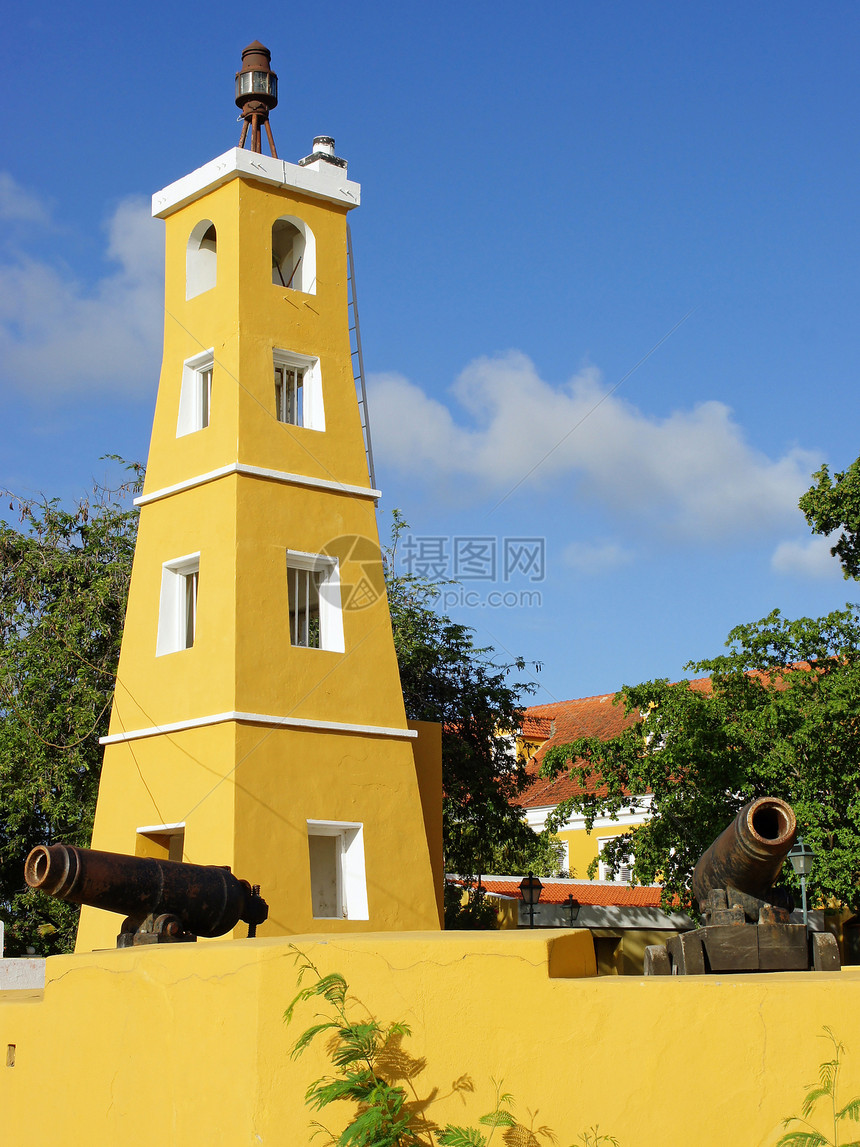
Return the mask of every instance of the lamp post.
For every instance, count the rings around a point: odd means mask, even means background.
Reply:
[[[527,877],[522,880],[519,885],[524,903],[529,904],[530,914],[530,922],[529,927],[534,929],[534,906],[540,899],[542,888],[542,882],[530,872]]]
[[[803,923],[808,928],[808,915],[806,885],[806,879],[812,869],[815,854],[813,849],[803,841],[800,835],[789,853],[789,859],[795,873],[800,876],[801,884]]]
[[[574,923],[578,917],[581,907],[580,902],[574,898],[572,894],[569,894],[566,901],[567,906],[570,914],[570,926],[573,927]]]

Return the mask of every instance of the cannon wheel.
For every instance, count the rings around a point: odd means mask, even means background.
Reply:
[[[812,933],[810,938],[811,962],[814,971],[838,971],[842,967],[836,938],[829,931],[820,933]]]
[[[668,976],[672,974],[671,961],[666,947],[662,945],[650,945],[645,948],[644,961],[644,974],[649,976],[658,975]]]

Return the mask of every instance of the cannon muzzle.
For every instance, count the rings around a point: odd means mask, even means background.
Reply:
[[[231,930],[240,920],[249,924],[252,930],[267,918],[269,908],[249,882],[235,878],[227,867],[203,866],[85,849],[59,844],[35,847],[25,862],[25,882],[32,888],[64,900],[117,912],[126,916],[118,942],[123,947],[132,942],[131,935],[189,940],[198,936],[217,937]]]
[[[795,842],[797,831],[795,814],[788,803],[776,797],[761,797],[743,807],[729,827],[724,830],[698,861],[693,875],[692,892],[702,910],[712,890],[731,890],[767,903],[779,903],[780,897],[773,894],[771,889],[781,870],[785,858]],[[751,914],[752,908],[741,898],[744,908]]]

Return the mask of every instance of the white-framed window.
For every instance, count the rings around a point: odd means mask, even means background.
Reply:
[[[631,882],[633,875],[633,867],[634,859],[632,854],[628,851],[622,858],[616,869],[615,876],[611,877],[609,867],[600,856],[598,867],[599,880],[613,880],[623,882]],[[603,847],[617,838],[614,836],[602,837],[597,840],[599,854],[602,854]]]
[[[214,347],[186,360],[183,365],[176,436],[181,437],[208,427],[210,422],[214,363]]]
[[[275,408],[278,421],[307,429],[325,431],[325,422],[319,359],[280,348],[273,348]]]
[[[136,828],[135,856],[147,857],[178,862],[182,862],[184,853],[185,822],[144,826]]]
[[[359,822],[339,822],[308,819],[307,824],[311,886],[312,913],[315,918],[327,918],[369,920],[363,839],[363,825]]]
[[[334,558],[287,549],[286,557],[290,644],[295,647],[313,648],[338,652],[345,651],[338,561]]]
[[[196,553],[177,558],[163,564],[156,651],[156,657],[193,647],[196,638],[200,554]]]
[[[304,221],[294,216],[282,216],[275,220],[272,230],[272,283],[280,287],[312,294],[316,294],[315,241],[313,233]]]
[[[206,219],[201,221],[195,226],[190,234],[186,250],[186,299],[191,299],[215,286],[217,277],[217,238],[216,229],[211,220]]]

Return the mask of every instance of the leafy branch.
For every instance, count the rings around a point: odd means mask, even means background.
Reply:
[[[513,1115],[514,1097],[503,1089],[502,1081],[493,1080],[495,1096],[492,1110],[479,1117],[477,1126],[435,1123],[425,1112],[437,1093],[422,1101],[411,1080],[427,1065],[411,1057],[401,1049],[402,1040],[412,1032],[404,1021],[382,1025],[349,991],[346,979],[339,973],[324,974],[297,945],[290,945],[296,957],[299,990],[284,1013],[285,1023],[292,1023],[299,1006],[317,1001],[327,1006],[315,1015],[315,1022],[298,1036],[291,1049],[291,1059],[298,1059],[320,1036],[328,1036],[327,1051],[334,1071],[313,1081],[306,1090],[305,1103],[315,1112],[344,1101],[355,1104],[353,1115],[338,1135],[319,1122],[312,1122],[313,1136],[323,1136],[330,1147],[490,1147],[498,1131],[507,1147],[540,1147],[541,1140],[554,1143],[557,1139],[549,1127],[525,1126]],[[577,1138],[584,1147],[620,1147],[615,1137],[600,1134],[596,1125]],[[463,1076],[452,1086],[454,1091],[473,1091],[469,1076]],[[396,1079],[405,1080],[412,1095],[396,1083]]]
[[[849,1142],[839,1141],[840,1123],[846,1120],[860,1123],[860,1096],[855,1096],[840,1108],[838,1094],[839,1078],[846,1049],[826,1025],[822,1037],[832,1042],[834,1053],[832,1059],[826,1060],[820,1064],[818,1082],[806,1086],[806,1093],[801,1106],[801,1114],[790,1116],[783,1120],[783,1126],[787,1128],[794,1124],[801,1125],[781,1135],[776,1147],[860,1147],[860,1138],[855,1137]],[[827,1100],[829,1120],[832,1124],[832,1139],[817,1129],[809,1119],[819,1102]]]

